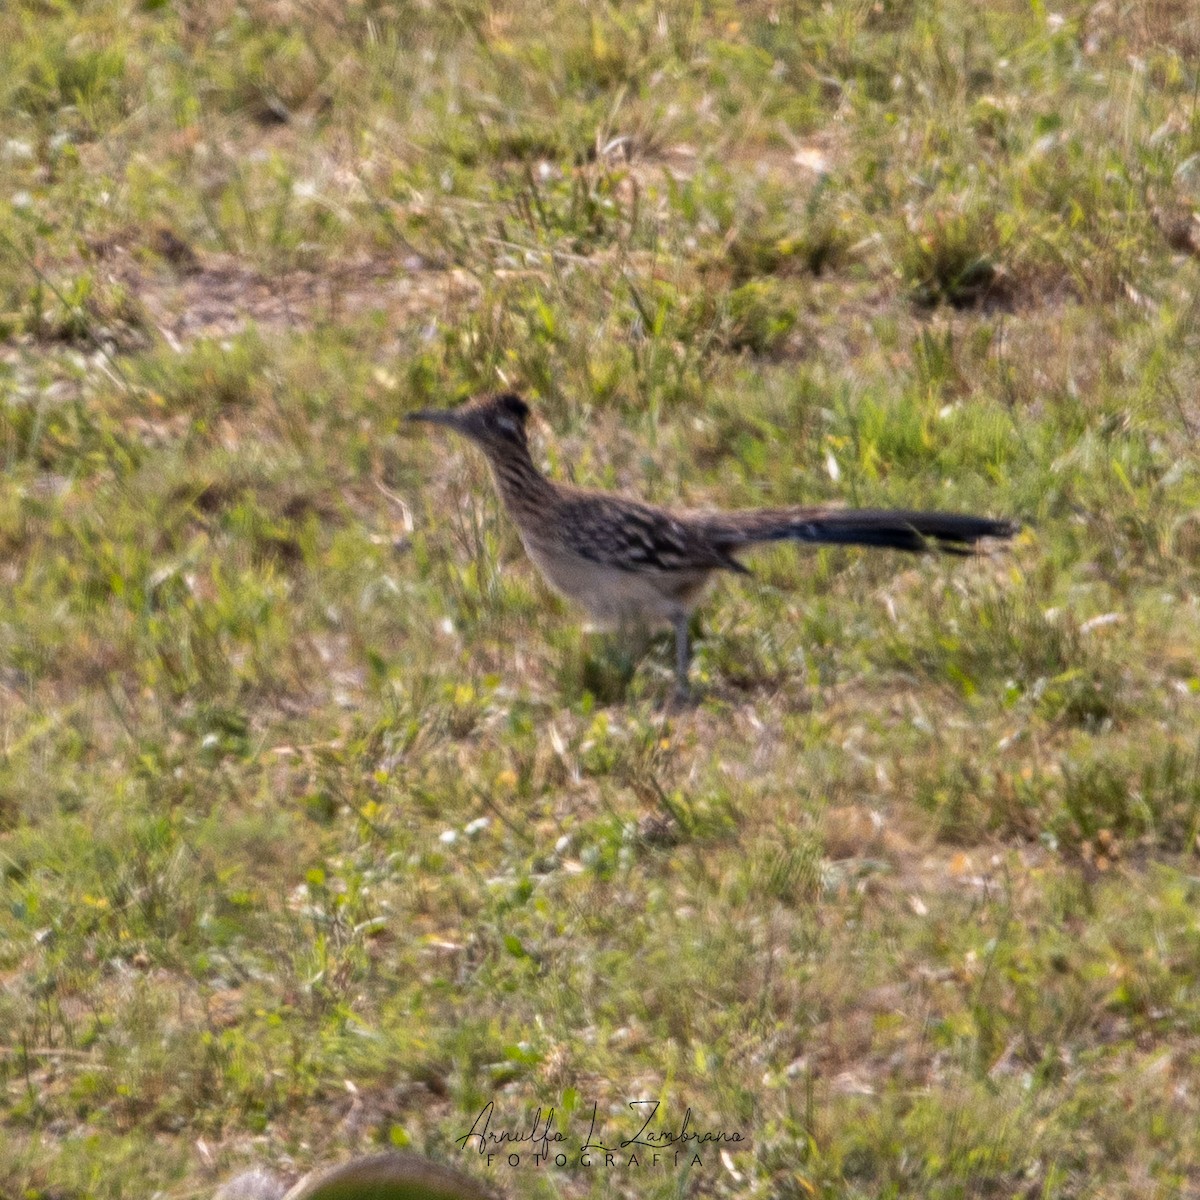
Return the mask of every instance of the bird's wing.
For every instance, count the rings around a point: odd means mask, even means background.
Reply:
[[[557,522],[559,535],[573,553],[594,562],[622,570],[700,571],[726,569],[745,572],[744,568],[725,551],[703,536],[690,519],[653,506],[601,493],[567,499]]]

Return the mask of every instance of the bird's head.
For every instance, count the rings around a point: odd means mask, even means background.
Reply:
[[[443,425],[474,441],[482,448],[501,450],[507,447],[527,448],[526,423],[531,411],[528,406],[516,393],[505,392],[476,398],[452,409],[425,409],[408,414],[408,420]]]

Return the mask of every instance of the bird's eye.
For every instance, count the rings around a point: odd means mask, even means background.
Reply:
[[[511,434],[516,432],[516,423],[510,415],[506,414],[501,414],[496,417],[496,425],[503,432]]]

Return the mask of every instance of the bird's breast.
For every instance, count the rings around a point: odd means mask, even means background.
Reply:
[[[665,571],[648,568],[629,570],[590,560],[557,546],[553,547],[522,537],[527,553],[549,585],[560,594],[582,606],[599,626],[637,625],[651,627],[672,622],[680,613],[689,613],[701,597],[711,573],[707,570]]]

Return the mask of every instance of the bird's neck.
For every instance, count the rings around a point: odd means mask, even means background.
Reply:
[[[514,445],[496,449],[489,447],[485,452],[497,491],[510,514],[520,523],[522,517],[543,512],[557,497],[556,485],[537,469],[526,445]]]

